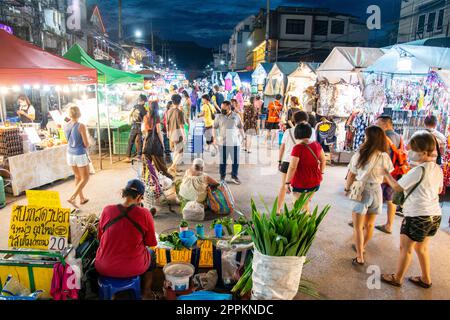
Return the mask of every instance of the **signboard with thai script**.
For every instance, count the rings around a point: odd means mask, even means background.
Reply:
[[[13,208],[10,223],[8,246],[14,248],[42,249],[47,250],[62,250],[67,247],[69,234],[69,227],[70,209],[62,208],[38,206],[34,206],[14,205]]]
[[[61,203],[59,193],[56,191],[33,190],[26,190],[26,197],[28,201],[28,205],[31,206],[54,207],[58,208],[61,207]]]

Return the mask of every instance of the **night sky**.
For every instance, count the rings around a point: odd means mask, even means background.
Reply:
[[[245,17],[257,13],[261,7],[265,7],[266,0],[136,0],[123,0],[123,21],[125,36],[132,36],[136,29],[143,30],[146,35],[150,33],[150,17],[153,17],[153,28],[158,35],[167,40],[188,41],[194,41],[202,46],[211,48],[227,42],[234,26]],[[281,5],[286,6],[310,6],[328,8],[335,11],[352,14],[365,20],[367,16],[366,11],[369,5],[380,5],[382,12],[383,30],[393,26],[393,21],[397,22],[401,0],[275,0],[271,0],[271,8],[273,9]],[[107,30],[113,39],[117,37],[117,0],[87,0],[90,5],[97,4],[100,8]],[[384,32],[378,32],[371,35],[372,39],[381,36]]]

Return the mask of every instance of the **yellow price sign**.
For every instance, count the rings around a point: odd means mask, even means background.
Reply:
[[[28,205],[31,206],[53,207],[57,208],[61,207],[61,203],[59,193],[56,191],[51,191],[31,190],[27,190],[26,193],[26,197],[28,201]]]
[[[8,247],[19,248],[61,250],[68,245],[69,229],[70,209],[50,207],[14,205],[11,216],[8,243]],[[66,241],[61,240],[63,237]]]

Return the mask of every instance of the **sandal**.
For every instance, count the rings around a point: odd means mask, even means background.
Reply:
[[[417,286],[422,287],[420,288],[428,289],[432,287],[432,283],[428,284],[422,281],[420,276],[415,276],[417,277],[410,277],[408,280]]]
[[[387,234],[392,234],[392,232],[387,230],[385,226],[386,225],[379,225],[374,227],[376,228],[376,229],[383,232]]]
[[[353,222],[349,222],[348,224],[352,229],[354,226]]]
[[[358,258],[354,258],[353,260],[352,258],[352,265],[355,266],[364,266],[365,264],[365,262],[362,262],[362,263],[358,261]]]
[[[89,199],[85,199],[82,201],[80,201],[80,205],[83,205],[89,202]]]
[[[79,209],[78,205],[76,204],[74,199],[68,199],[67,202],[71,204],[71,205],[77,209]]]
[[[389,284],[396,287],[400,287],[403,285],[395,279],[395,274],[391,274],[387,275],[388,274],[382,274],[381,277],[381,281],[385,283]]]

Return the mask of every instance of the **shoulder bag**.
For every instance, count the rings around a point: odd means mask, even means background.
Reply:
[[[373,164],[363,177],[359,180],[355,180],[352,184],[350,188],[350,192],[348,196],[349,199],[355,201],[361,202],[363,197],[363,193],[365,189],[367,181],[365,180],[367,176],[371,173],[377,164],[379,159],[382,154],[379,154]]]
[[[158,136],[156,133],[157,130],[156,127],[157,124],[155,119],[153,119],[153,126],[151,132],[146,137],[144,143],[144,147],[143,151],[145,155],[162,157],[164,154],[164,149]]]
[[[409,193],[405,196],[405,192],[398,192],[394,193],[393,200],[393,202],[395,205],[402,206],[410,195],[414,192],[421,183],[423,181],[425,174],[425,168],[421,166],[422,170],[421,178],[420,178],[419,182],[415,185],[414,186]]]

